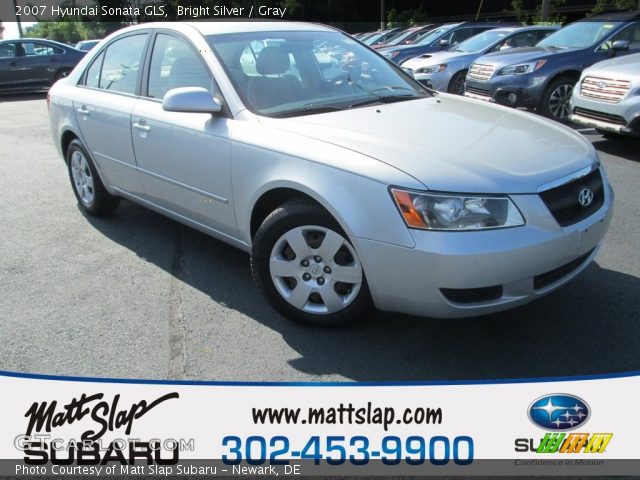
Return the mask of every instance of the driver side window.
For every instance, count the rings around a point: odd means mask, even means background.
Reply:
[[[629,42],[629,50],[640,50],[640,22],[635,22],[614,35],[601,45],[600,50],[609,51],[612,47],[613,43],[620,40]]]

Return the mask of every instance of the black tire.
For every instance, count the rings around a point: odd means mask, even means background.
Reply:
[[[284,204],[268,215],[259,228],[254,238],[251,255],[251,266],[254,279],[273,308],[288,318],[304,324],[325,327],[333,327],[358,319],[371,305],[371,298],[362,266],[355,250],[335,219],[319,206],[307,200],[292,200]],[[326,269],[332,265],[336,271],[340,265],[345,265],[349,268],[361,268],[361,283],[352,285],[334,280],[331,276],[331,267],[321,285],[318,278],[312,278],[310,274],[301,272],[299,266],[305,259],[310,263],[309,268],[314,268],[314,256],[299,258],[290,245],[283,239],[286,233],[300,233],[306,229],[301,238],[306,242],[305,247],[321,249],[325,238],[337,239],[334,234],[339,234],[344,242],[330,259],[322,259],[322,263],[318,263],[318,267]],[[296,269],[295,276],[273,279],[270,263],[273,254],[282,243],[290,258],[281,258]],[[347,305],[340,310],[332,312],[320,293],[314,292],[307,294],[310,286],[331,296],[335,293]],[[303,308],[298,308],[287,300],[281,290],[289,288],[293,298],[293,291],[301,286],[306,288],[299,298],[305,298]],[[315,308],[328,310],[323,312],[309,312]],[[343,263],[339,263],[340,257],[347,260]],[[310,276],[305,282],[303,275]],[[317,256],[322,250],[315,250]],[[327,230],[323,237],[322,229]]]
[[[545,90],[542,97],[541,102],[538,108],[538,112],[542,115],[560,122],[568,122],[571,115],[569,101],[571,97],[571,93],[577,81],[572,77],[564,76],[556,79],[549,84]]]
[[[465,83],[467,74],[467,70],[463,70],[456,73],[452,78],[448,86],[448,93],[459,95],[464,95],[465,87]]]
[[[94,216],[102,216],[110,214],[117,208],[121,198],[109,194],[101,180],[93,162],[79,140],[75,139],[70,144],[66,154],[66,160],[72,189],[81,208],[87,213]],[[82,178],[77,184],[78,174],[86,181],[81,185]],[[76,163],[79,158],[80,164]],[[74,169],[76,177],[74,179]]]

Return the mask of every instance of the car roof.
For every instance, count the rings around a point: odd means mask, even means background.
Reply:
[[[584,22],[585,21],[603,21],[620,22],[624,22],[636,20],[640,20],[640,9],[635,11],[627,12],[614,12],[599,14],[594,15],[578,21]]]
[[[496,28],[491,31],[498,32],[506,32],[510,33],[513,32],[517,32],[541,30],[559,30],[561,26],[555,25],[541,25],[537,26],[507,27]]]
[[[1,40],[0,43],[4,43],[27,42],[35,42],[52,44],[53,45],[68,48],[73,48],[68,45],[60,42],[48,39],[38,38],[17,38],[15,39],[11,39]]]
[[[238,33],[268,31],[335,31],[333,28],[323,25],[313,23],[299,22],[266,22],[256,21],[254,22],[179,22],[172,24],[173,27],[188,26],[196,29],[203,35],[221,34],[228,33]],[[167,28],[167,23],[160,23],[156,24],[146,24],[147,27],[162,28]]]

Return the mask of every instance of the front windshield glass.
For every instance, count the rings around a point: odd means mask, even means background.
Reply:
[[[433,30],[427,35],[415,44],[421,46],[430,45],[437,40],[448,31],[454,27],[444,27],[438,28]]]
[[[482,51],[506,36],[509,33],[504,31],[489,30],[472,37],[465,41],[455,46],[454,50],[467,53],[474,53]]]
[[[223,65],[226,72],[246,106],[252,111],[261,115],[277,117],[300,115],[353,108],[368,105],[421,98],[430,94],[401,70],[352,38],[338,32],[284,31],[280,32],[253,32],[215,35],[207,36],[208,43]]]
[[[616,22],[581,21],[571,24],[542,40],[537,45],[542,47],[573,48],[586,48],[596,44],[604,40],[620,23]]]

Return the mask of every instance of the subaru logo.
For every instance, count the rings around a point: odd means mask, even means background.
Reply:
[[[599,81],[597,84],[598,88],[603,89],[607,88],[608,86],[608,84],[607,83],[603,81]]]
[[[530,420],[535,424],[543,429],[559,431],[564,431],[573,430],[585,424],[590,416],[590,409],[586,402],[578,397],[567,394],[551,394],[540,397],[529,405],[528,415]]]
[[[588,188],[584,188],[579,192],[578,197],[578,201],[580,205],[584,207],[588,207],[593,201],[594,197],[593,191]]]

